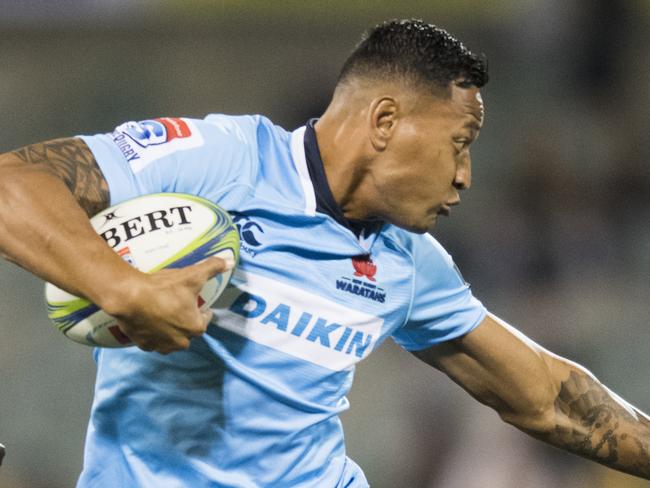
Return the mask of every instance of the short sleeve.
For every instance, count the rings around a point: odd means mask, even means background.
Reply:
[[[429,235],[421,235],[414,241],[413,258],[415,262],[415,281],[412,307],[407,322],[393,333],[393,339],[406,350],[412,351],[424,349],[434,345],[463,335],[479,325],[487,313],[481,302],[472,295],[469,285],[465,282],[450,256],[438,242]]]
[[[163,192],[177,192],[198,195],[218,203],[232,193],[246,193],[250,188],[255,177],[257,156],[256,131],[256,118],[248,116],[236,117],[221,115],[211,115],[203,119],[167,117],[121,124],[111,133],[80,137],[86,142],[96,159],[108,183],[112,205],[140,195]]]

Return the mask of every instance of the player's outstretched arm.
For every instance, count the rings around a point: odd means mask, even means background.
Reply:
[[[134,269],[117,256],[93,230],[88,218],[109,205],[108,185],[90,150],[80,138],[67,138],[31,145],[0,156],[0,255],[44,279],[74,294],[88,298],[109,313],[120,319],[125,333],[141,348],[165,353],[188,347],[190,337],[204,333],[210,313],[202,314],[195,303],[198,292],[207,279],[225,270],[225,262],[215,257],[185,269],[169,270],[148,275]]]
[[[606,388],[590,373],[580,366],[547,351],[495,316],[488,315],[481,325],[468,334],[452,341],[415,353],[418,358],[442,371],[481,402],[495,409],[503,420],[531,435],[553,445],[618,470],[650,480],[650,418]]]

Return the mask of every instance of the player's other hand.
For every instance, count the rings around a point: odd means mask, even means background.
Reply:
[[[198,295],[204,284],[213,277],[232,268],[233,264],[216,257],[211,257],[201,262],[184,268],[174,269],[164,269],[151,274],[137,273],[121,286],[120,296],[111,303],[103,307],[105,311],[118,319],[120,328],[138,347],[146,351],[156,351],[163,354],[188,348],[192,337],[203,335],[213,314],[210,310],[201,311],[198,305]]]

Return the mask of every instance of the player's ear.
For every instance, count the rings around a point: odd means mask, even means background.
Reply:
[[[369,113],[369,129],[370,141],[376,151],[383,151],[386,147],[395,130],[399,113],[399,106],[397,102],[393,97],[387,96],[374,98],[371,103]]]

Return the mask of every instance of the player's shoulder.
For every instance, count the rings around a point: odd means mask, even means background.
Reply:
[[[204,119],[206,124],[213,124],[218,130],[232,135],[233,140],[239,141],[238,152],[247,152],[252,166],[251,176],[247,179],[254,190],[255,197],[263,201],[278,211],[295,213],[296,211],[305,212],[307,196],[305,192],[300,163],[304,158],[304,149],[300,151],[303,142],[298,143],[300,131],[289,131],[261,115],[234,116],[219,114],[209,114]]]
[[[404,251],[411,255],[415,261],[424,258],[435,258],[442,259],[446,261],[451,260],[451,257],[444,247],[431,234],[425,233],[421,234],[408,231],[393,225],[387,224],[382,231],[384,238],[392,242]]]
[[[211,149],[216,150],[220,153],[228,149],[248,153],[252,161],[261,160],[261,154],[267,152],[269,147],[286,147],[291,133],[276,125],[266,117],[259,115],[229,115],[217,113],[210,113],[198,122],[206,139],[206,145]]]
[[[269,138],[269,137],[284,141],[289,137],[289,133],[266,117],[261,115],[229,115],[218,113],[210,113],[203,118],[201,123],[206,130],[213,130],[218,131],[224,135],[230,137],[235,141],[248,144],[260,144],[260,137]]]
[[[419,282],[432,281],[439,284],[451,284],[456,285],[465,281],[451,255],[437,239],[428,233],[421,234],[410,232],[392,225],[389,225],[382,230],[385,239],[391,242],[403,252],[409,255],[412,260]]]
[[[208,113],[202,120],[203,126],[211,126],[224,133],[237,138],[245,138],[253,134],[260,123],[264,123],[264,117],[260,115],[232,115],[220,113]]]

